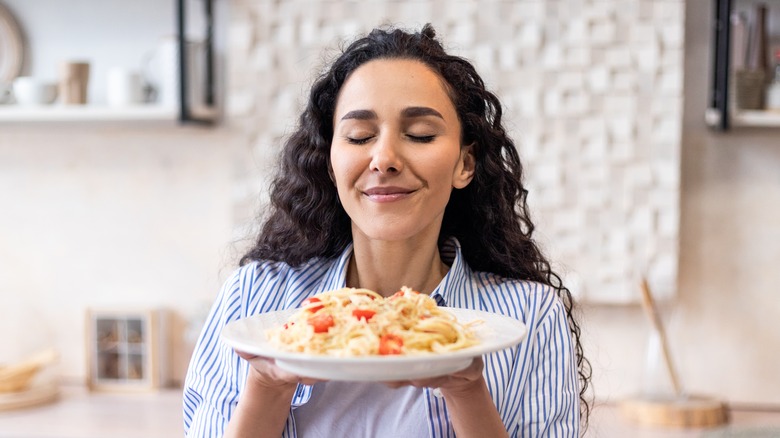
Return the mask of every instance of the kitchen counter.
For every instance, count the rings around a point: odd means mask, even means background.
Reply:
[[[0,412],[0,438],[103,438],[107,436],[114,438],[166,438],[183,436],[180,389],[167,389],[153,392],[133,393],[93,393],[80,386],[63,386],[58,401],[38,407]],[[731,410],[732,421],[727,427],[705,430],[685,430],[639,427],[627,421],[620,413],[617,407],[611,404],[597,404],[593,411],[590,426],[585,436],[589,438],[721,438],[734,437],[767,438],[780,436],[780,410],[753,411],[744,409]]]

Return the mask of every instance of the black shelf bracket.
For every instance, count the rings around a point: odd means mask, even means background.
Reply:
[[[730,64],[730,22],[732,10],[732,0],[713,0],[714,9],[713,34],[713,63],[711,83],[709,108],[707,117],[709,125],[724,132],[730,128],[729,100]]]
[[[186,48],[186,23],[187,17],[186,0],[176,0],[176,22],[178,50],[179,108],[179,120],[181,124],[190,123],[213,124],[215,119],[199,117],[193,114],[189,91],[191,85],[188,69],[188,54]],[[204,4],[205,27],[203,84],[198,84],[204,87],[204,104],[209,110],[214,110],[216,106],[214,67],[214,23],[213,0],[202,0]]]

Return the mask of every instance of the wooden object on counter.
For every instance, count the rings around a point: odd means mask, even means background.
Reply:
[[[620,402],[620,410],[625,417],[638,424],[656,426],[686,428],[703,428],[721,425],[729,422],[729,414],[726,404],[717,399],[701,395],[688,395],[684,393],[681,383],[675,368],[664,327],[647,280],[643,278],[641,282],[642,304],[646,314],[660,340],[663,360],[675,393],[668,396],[656,396],[640,395]]]
[[[671,380],[676,396],[682,396],[683,392],[674,364],[671,357],[671,351],[669,347],[665,330],[647,281],[644,277],[641,281],[642,303],[645,312],[660,340],[662,351],[662,357],[667,371]]]
[[[727,407],[723,402],[709,397],[699,396],[680,396],[682,397],[656,398],[639,397],[623,401],[620,407],[621,411],[625,417],[639,424],[657,426],[683,428],[701,428],[712,427],[725,424],[729,421],[729,415]]]
[[[55,401],[59,398],[60,390],[58,384],[54,382],[48,382],[41,384],[34,384],[30,387],[22,391],[14,392],[0,393],[0,412],[38,406]]]
[[[131,309],[113,308],[115,309],[87,309],[87,332],[88,388],[97,391],[141,391],[156,390],[169,384],[169,341],[166,324],[166,312],[162,309],[151,308]]]
[[[43,369],[57,360],[59,356],[54,349],[45,349],[17,363],[0,366],[0,411],[17,409],[41,405],[56,400],[59,393],[59,388],[56,382],[50,381],[42,381],[36,378]]]
[[[29,357],[20,362],[3,366],[0,364],[0,393],[15,392],[23,391],[29,387],[33,379],[42,368],[53,362],[58,358],[58,354],[52,349],[47,349]]]

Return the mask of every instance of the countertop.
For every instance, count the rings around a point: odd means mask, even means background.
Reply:
[[[60,396],[56,401],[41,406],[0,412],[0,438],[103,438],[109,436],[116,438],[166,438],[183,436],[180,389],[166,389],[152,392],[124,393],[91,392],[81,386],[61,386]],[[780,410],[767,410],[731,409],[731,424],[722,428],[698,430],[688,430],[640,427],[627,421],[614,404],[598,403],[594,407],[586,437],[591,438],[709,438],[744,437],[757,438],[780,437]]]

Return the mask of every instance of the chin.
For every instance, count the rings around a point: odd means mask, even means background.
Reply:
[[[372,224],[368,227],[362,228],[358,228],[352,232],[356,231],[363,235],[369,240],[390,242],[397,241],[404,241],[412,239],[421,239],[430,234],[427,229],[419,227],[420,223],[410,224],[406,226],[400,226],[400,224],[390,224],[378,222]],[[438,236],[438,231],[433,235]]]

